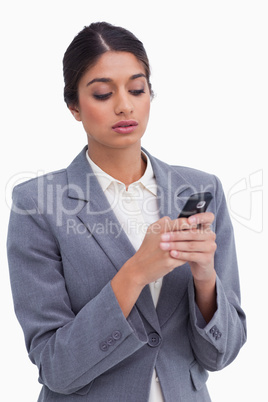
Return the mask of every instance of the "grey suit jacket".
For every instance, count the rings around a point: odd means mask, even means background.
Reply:
[[[19,185],[14,190],[7,245],[12,289],[16,314],[24,332],[29,358],[39,369],[39,381],[44,384],[38,401],[80,402],[84,401],[131,402],[144,402],[148,400],[151,378],[155,366],[166,402],[211,401],[206,386],[207,370],[218,371],[233,361],[246,339],[245,316],[240,306],[239,280],[232,227],[229,217],[221,184],[215,176],[188,168],[170,166],[149,155],[158,185],[158,202],[160,214],[175,219],[189,195],[202,190],[212,191],[214,197],[209,208],[216,216],[213,228],[217,235],[217,249],[215,257],[215,265],[217,273],[217,310],[211,321],[206,325],[196,305],[193,282],[188,263],[178,268],[164,278],[158,305],[154,308],[149,286],[145,287],[127,319],[123,316],[109,282],[119,269],[136,252],[120,226],[86,159],[86,147],[66,169],[48,174]]]

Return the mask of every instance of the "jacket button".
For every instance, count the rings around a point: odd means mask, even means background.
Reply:
[[[160,336],[156,333],[150,333],[148,336],[148,345],[151,347],[156,347],[160,345],[161,341],[161,340]]]
[[[120,331],[114,331],[112,334],[112,338],[116,341],[121,339],[122,335]]]
[[[107,340],[106,343],[107,341],[108,346],[112,346],[116,341],[115,340],[111,335]]]
[[[210,330],[209,332],[213,335],[213,337],[217,340],[221,338],[222,334],[219,330],[215,324]]]
[[[107,341],[106,343],[105,341],[100,344],[100,349],[103,351],[107,351],[109,346],[107,343]]]
[[[217,327],[215,326],[214,326],[210,329],[210,332],[213,336],[215,332]]]

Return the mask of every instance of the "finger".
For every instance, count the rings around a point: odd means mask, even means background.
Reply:
[[[186,241],[204,241],[208,240],[215,241],[216,237],[216,234],[211,230],[210,225],[208,226],[203,226],[199,229],[196,227],[192,227],[189,229],[184,230],[180,231],[167,232],[162,234],[160,240],[161,238],[161,242],[165,242]]]
[[[204,212],[206,213],[201,213],[193,215],[188,218],[188,223],[191,225],[199,225],[201,224],[202,226],[207,225],[211,225],[213,222],[215,218],[215,216],[213,213],[209,212]]]
[[[213,213],[209,212],[203,212],[205,213],[200,213],[190,216],[192,217],[186,218],[178,218],[174,220],[169,221],[167,226],[166,227],[166,231],[181,231],[196,227],[199,227],[199,225],[206,226],[210,226],[214,220],[215,217]]]
[[[189,223],[187,218],[178,218],[174,220],[172,220],[170,221],[168,226],[166,227],[167,231],[173,232],[174,231],[181,231],[189,229],[193,226]]]
[[[210,264],[213,259],[213,255],[209,253],[195,252],[183,252],[175,250],[171,250],[170,252],[170,256],[175,259],[178,260],[186,262],[197,263],[201,266],[205,266],[209,264]]]
[[[160,243],[160,248],[165,251],[170,250],[189,253],[195,252],[200,253],[214,253],[216,250],[216,243],[212,241],[187,241],[185,242],[166,242]]]

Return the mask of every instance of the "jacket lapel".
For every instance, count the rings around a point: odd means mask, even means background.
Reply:
[[[69,190],[68,195],[70,198],[81,199],[85,200],[85,205],[77,214],[78,217],[100,246],[113,264],[116,270],[119,270],[124,263],[136,252],[116,217],[101,187],[86,158],[86,154],[87,146],[81,152],[67,169],[68,181],[68,186]]]
[[[189,196],[195,192],[191,184],[171,166],[153,157],[145,149],[145,151],[150,158],[154,173],[157,184],[158,202],[159,209],[160,213],[160,217],[169,216],[172,220],[177,218],[185,203]]]

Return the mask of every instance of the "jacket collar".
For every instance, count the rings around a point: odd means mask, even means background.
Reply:
[[[87,160],[86,155],[87,145],[67,168],[68,194],[70,198],[83,200],[86,203],[77,215],[80,220],[87,228],[95,238],[113,264],[116,270],[119,270],[126,261],[134,255],[135,250],[118,221],[107,200],[100,185],[91,168]],[[150,293],[149,285],[144,288],[136,304],[140,311],[151,325],[160,333],[160,328],[170,317],[180,302],[185,293],[190,276],[190,271],[183,268],[178,268],[164,277],[163,283],[156,311]],[[168,216],[175,220],[189,195],[193,192],[190,183],[179,173],[174,168],[152,156],[145,150],[144,150],[150,159],[156,179],[160,216]],[[94,229],[101,223],[105,224],[107,230],[99,232]]]

